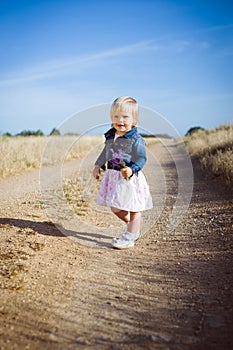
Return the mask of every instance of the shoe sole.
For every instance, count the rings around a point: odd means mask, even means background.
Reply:
[[[133,244],[130,244],[126,246],[120,246],[114,245],[112,242],[111,244],[113,248],[120,249],[126,249],[134,247],[134,241]]]

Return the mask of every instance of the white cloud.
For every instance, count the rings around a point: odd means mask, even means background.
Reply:
[[[25,69],[23,74],[19,75],[16,73],[14,78],[9,78],[0,81],[0,86],[9,86],[25,82],[31,82],[45,79],[66,74],[70,70],[76,68],[75,72],[80,71],[80,72],[89,65],[94,63],[100,62],[111,57],[115,57],[142,51],[146,49],[150,49],[150,45],[152,41],[144,41],[120,47],[80,56],[58,60],[54,60],[46,62],[42,62],[38,65],[31,66]]]
[[[188,47],[191,45],[191,42],[186,40],[178,42],[176,44],[176,51],[178,52],[182,52]]]
[[[213,26],[205,28],[202,28],[201,31],[207,31],[205,32],[216,31],[220,31],[228,29],[232,29],[233,28],[233,24],[231,22],[230,24],[220,25]]]

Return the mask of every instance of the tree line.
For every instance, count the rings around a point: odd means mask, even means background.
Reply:
[[[24,130],[19,133],[12,135],[11,133],[7,132],[1,135],[4,136],[8,137],[15,136],[24,136],[22,137],[31,136],[47,136],[39,129],[35,131],[31,130]],[[204,130],[205,129],[199,126],[194,126],[196,127],[192,127],[186,132],[185,136],[189,136],[196,132],[200,130]],[[170,138],[170,136],[166,134],[153,135],[149,134],[140,134],[144,137],[163,137]],[[53,128],[51,132],[47,135],[50,136],[59,136],[61,135],[60,131],[56,128]]]
[[[22,137],[31,136],[47,136],[39,129],[35,131],[33,130],[24,130],[19,133],[12,135],[11,133],[7,132],[1,135],[4,136],[8,137],[15,136],[24,136]],[[60,136],[61,134],[59,130],[55,128],[53,128],[51,132],[50,131],[49,136]]]

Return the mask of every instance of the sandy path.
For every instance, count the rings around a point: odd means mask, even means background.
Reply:
[[[63,177],[73,177],[79,168],[80,162],[66,164],[61,175],[54,179],[53,175],[61,170],[53,168],[46,168],[41,193],[41,179],[36,171],[2,181],[0,185],[1,203],[0,235],[1,251],[1,271],[0,350],[31,349],[35,350],[108,349],[233,349],[233,328],[231,319],[233,306],[232,289],[233,285],[232,268],[232,193],[218,180],[204,175],[196,164],[194,168],[194,188],[190,205],[188,206],[192,180],[184,153],[179,145],[166,144],[150,147],[149,158],[145,173],[150,184],[155,206],[152,212],[145,214],[142,237],[133,249],[122,251],[109,249],[109,241],[112,235],[120,231],[121,226],[113,221],[109,213],[101,210],[88,222],[88,216],[80,218],[74,215],[57,190]],[[100,225],[105,219],[109,223],[105,226]],[[82,168],[88,169],[89,159]],[[97,209],[92,202],[92,213]]]

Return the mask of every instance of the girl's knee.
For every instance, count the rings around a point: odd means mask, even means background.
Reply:
[[[141,217],[141,212],[130,212],[130,221],[132,221],[139,220]]]

